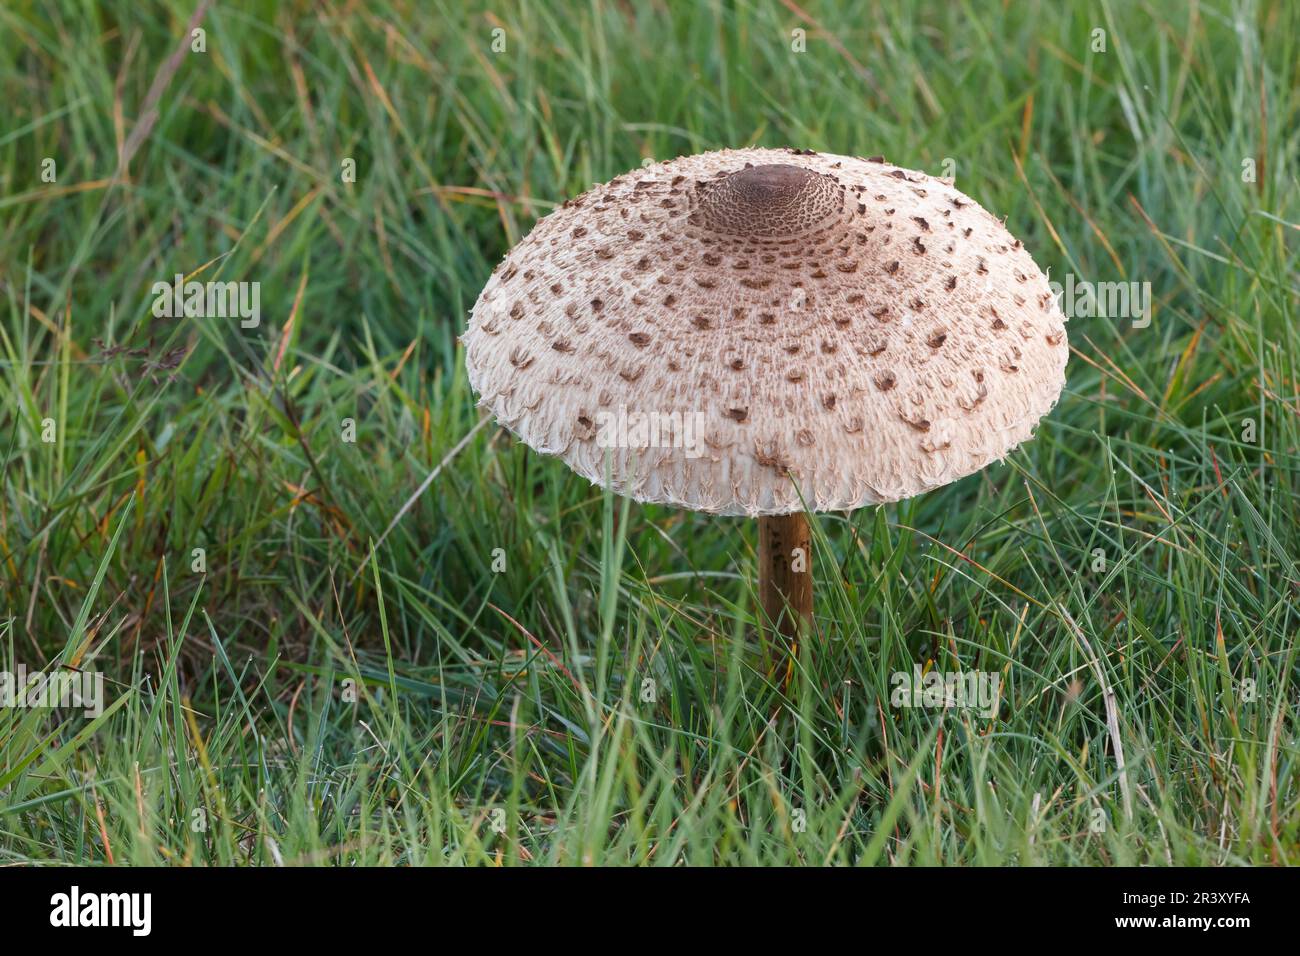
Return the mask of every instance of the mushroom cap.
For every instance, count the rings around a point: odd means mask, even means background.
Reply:
[[[699,153],[631,171],[566,202],[535,225],[498,266],[475,304],[464,340],[469,381],[498,421],[539,452],[560,456],[576,473],[635,499],[719,514],[780,514],[803,510],[842,510],[907,498],[973,473],[1025,441],[1062,392],[1068,350],[1063,315],[1044,275],[999,220],[944,180],[873,159],[774,148]]]

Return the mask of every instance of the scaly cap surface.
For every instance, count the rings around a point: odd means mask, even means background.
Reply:
[[[836,511],[907,498],[977,471],[1027,439],[1061,393],[1068,350],[1062,314],[1040,269],[997,219],[945,181],[875,160],[790,150],[746,149],[692,155],[630,172],[572,199],[543,219],[505,257],[476,302],[464,340],[469,381],[498,420],[539,452],[557,455],[582,476],[604,485],[608,455],[612,488],[636,499],[722,514],[781,514],[808,508]],[[646,447],[637,415],[653,415],[660,447]]]

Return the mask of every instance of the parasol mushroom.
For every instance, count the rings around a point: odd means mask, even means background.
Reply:
[[[1063,390],[1067,349],[1064,318],[1041,270],[999,220],[944,180],[884,162],[801,150],[744,149],[687,156],[629,172],[562,204],[507,254],[476,302],[464,341],[469,382],[499,422],[537,451],[561,457],[578,474],[636,500],[759,519],[759,602],[779,633],[795,642],[812,617],[812,588],[807,511],[846,510],[908,498],[975,472],[1026,440]],[[699,426],[692,442],[680,441],[692,422]]]

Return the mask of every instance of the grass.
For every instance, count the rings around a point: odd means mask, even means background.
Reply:
[[[98,718],[74,709],[0,709],[0,864],[1300,864],[1298,421],[1297,276],[1300,8],[1289,2],[892,4],[845,19],[844,5],[796,2],[513,4],[222,4],[205,13],[206,53],[182,52],[190,5],[19,3],[0,11],[0,460],[0,653],[3,669],[90,669],[105,674],[107,706]],[[750,143],[873,155],[938,174],[953,159],[957,185],[1006,221],[1053,277],[1152,283],[1152,324],[1076,317],[1066,393],[1032,442],[981,474],[911,502],[816,519],[817,634],[783,693],[756,632],[753,526],[614,499],[479,420],[456,339],[493,264],[554,203],[649,159]],[[260,283],[262,320],[153,318],[151,285],[177,274]],[[891,676],[914,667],[999,674],[996,714],[891,707]],[[439,473],[386,535],[399,510],[435,467]]]

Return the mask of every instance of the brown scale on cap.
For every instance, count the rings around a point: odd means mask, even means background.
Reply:
[[[497,418],[539,451],[560,455],[583,476],[603,484],[607,452],[615,489],[639,499],[728,514],[780,514],[802,509],[799,491],[812,509],[844,509],[908,497],[978,470],[1025,440],[1061,392],[1068,349],[1063,318],[1040,269],[997,219],[942,180],[875,160],[755,148],[688,156],[632,172],[570,201],[539,222],[498,268],[476,304],[464,340],[470,381]],[[601,415],[617,411],[699,417],[699,447],[607,448],[601,440]]]

